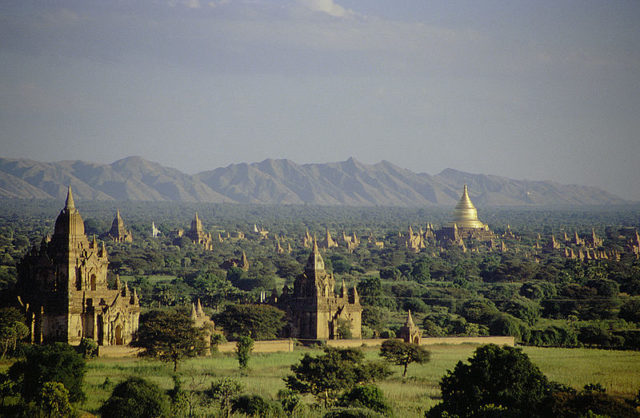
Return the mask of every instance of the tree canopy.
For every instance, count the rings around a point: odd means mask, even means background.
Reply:
[[[387,340],[382,343],[380,351],[380,355],[390,362],[404,367],[403,372],[403,377],[405,377],[407,372],[407,366],[411,363],[415,362],[421,364],[428,362],[430,358],[430,352],[417,344],[409,343],[399,340]]]
[[[491,405],[504,407],[518,416],[524,415],[535,416],[535,412],[540,406],[541,402],[550,390],[550,383],[545,376],[520,349],[507,346],[502,347],[492,344],[479,347],[469,359],[467,364],[459,361],[453,371],[449,371],[440,381],[443,402],[428,412],[428,417],[439,417],[444,412],[462,417],[473,416],[474,412]]]
[[[13,364],[9,370],[9,376],[18,383],[23,398],[27,401],[36,399],[39,395],[45,382],[57,382],[62,383],[69,393],[69,401],[74,402],[85,400],[85,395],[82,389],[82,384],[86,369],[84,358],[72,347],[64,343],[56,343],[42,346],[35,345],[26,348],[25,358]]]
[[[275,307],[269,305],[247,304],[228,304],[223,311],[215,316],[215,322],[224,329],[229,337],[238,339],[241,336],[249,336],[255,340],[264,340],[275,339],[280,331],[285,325],[285,313],[281,310]]]
[[[203,331],[195,326],[187,312],[183,310],[162,311],[154,310],[141,315],[139,328],[132,346],[143,348],[144,350],[140,355],[159,359],[166,362],[172,362],[174,366],[174,372],[177,371],[179,361],[187,357],[192,357],[203,354],[205,350],[205,343]]]
[[[123,417],[134,418],[167,417],[171,416],[169,397],[157,385],[139,377],[129,377],[128,379],[115,386],[111,395],[100,408],[100,413],[103,418],[119,418]]]
[[[311,393],[326,406],[334,401],[342,391],[348,390],[359,384],[371,382],[388,376],[390,372],[384,363],[364,361],[364,354],[358,349],[342,349],[326,347],[323,354],[315,357],[306,353],[299,363],[290,367],[293,373],[284,379],[288,388],[299,393]]]

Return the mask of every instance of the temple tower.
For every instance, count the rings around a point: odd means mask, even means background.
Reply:
[[[206,250],[213,250],[213,242],[211,234],[204,231],[202,223],[196,211],[194,218],[191,223],[191,227],[185,234],[186,237],[190,239],[193,243],[202,246]]]
[[[302,274],[296,278],[292,294],[285,286],[280,303],[287,312],[290,320],[291,336],[304,339],[336,339],[340,337],[339,333],[340,327],[347,326],[352,338],[361,338],[361,316],[362,310],[357,292],[354,288],[349,291],[344,284],[339,295],[335,295],[335,279],[333,275],[326,272],[324,262],[317,245],[317,241],[314,240],[312,249]]]
[[[72,191],[69,186],[66,202],[55,223],[54,234],[50,241],[45,239],[39,249],[34,247],[18,264],[17,292],[26,313],[32,341],[38,343],[56,341],[78,344],[82,338],[92,338],[100,345],[115,345],[128,344],[137,328],[140,310],[137,294],[129,292],[127,287],[120,289],[117,281],[114,289],[109,289],[107,281],[108,258],[104,243],[100,246],[94,236],[91,241],[86,237],[82,218],[75,206]]]
[[[128,242],[132,242],[133,240],[131,231],[127,230],[124,224],[124,222],[120,214],[119,209],[117,209],[116,215],[112,223],[112,226],[110,230],[106,235],[115,242],[122,243]]]
[[[402,339],[408,343],[421,344],[422,331],[416,326],[412,318],[411,312],[409,309],[406,321],[404,326],[399,329],[398,337]]]

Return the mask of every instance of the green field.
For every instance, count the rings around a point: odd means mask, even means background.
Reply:
[[[613,351],[589,349],[570,349],[525,347],[524,351],[550,379],[581,389],[586,383],[601,383],[612,396],[634,397],[640,388],[640,353],[629,351]],[[247,392],[274,398],[278,390],[285,387],[282,377],[289,373],[289,367],[300,359],[304,353],[317,353],[321,351],[302,348],[291,353],[255,354],[251,358],[249,372],[244,375],[239,374],[236,358],[231,355],[220,355],[213,357],[188,360],[181,364],[179,372],[186,390],[208,388],[212,380],[222,377],[231,377],[245,383]],[[397,416],[408,417],[423,416],[423,412],[438,402],[439,391],[438,380],[460,360],[465,360],[472,355],[476,345],[464,345],[454,346],[440,345],[428,347],[432,354],[430,363],[422,365],[410,364],[407,379],[401,379],[399,366],[393,366],[394,376],[378,384],[390,401]],[[170,365],[155,361],[127,358],[123,359],[97,359],[89,361],[85,384],[88,400],[82,408],[90,412],[96,412],[115,384],[128,376],[141,376],[155,382],[165,389],[172,388],[172,370]],[[377,359],[377,349],[366,349],[365,353],[369,359]],[[306,398],[307,402],[313,402],[312,398]]]

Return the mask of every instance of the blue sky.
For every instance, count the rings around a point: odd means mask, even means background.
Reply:
[[[0,8],[0,156],[50,161],[77,159],[107,163],[134,154],[191,173],[234,163],[284,157],[299,163],[341,161],[351,156],[367,164],[387,160],[414,171],[435,174],[448,167],[470,172],[598,186],[622,196],[640,200],[640,1],[575,1],[277,0],[173,0],[5,1]]]

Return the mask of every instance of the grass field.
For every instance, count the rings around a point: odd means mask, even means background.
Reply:
[[[524,351],[548,378],[581,389],[586,383],[600,383],[607,389],[607,393],[615,396],[634,397],[640,388],[640,352],[586,349],[569,349],[524,347]],[[321,353],[317,350],[299,349],[290,353],[256,354],[252,355],[249,372],[244,375],[239,374],[236,358],[231,355],[219,355],[215,357],[192,359],[181,363],[179,373],[182,377],[183,388],[188,390],[209,388],[212,380],[222,377],[230,377],[244,382],[247,392],[274,398],[278,390],[285,387],[282,378],[290,372],[290,366],[296,363],[306,353]],[[438,402],[440,378],[459,361],[469,359],[477,345],[427,346],[432,353],[430,362],[423,365],[410,364],[407,379],[402,379],[400,366],[392,366],[395,373],[392,377],[378,384],[391,403],[397,416],[406,417],[423,416],[423,412]],[[83,406],[84,411],[95,412],[107,397],[116,383],[131,375],[144,377],[167,389],[173,386],[171,365],[154,361],[128,358],[124,359],[97,359],[89,361],[85,384],[88,400]],[[368,349],[364,351],[368,359],[378,359],[378,349]]]

